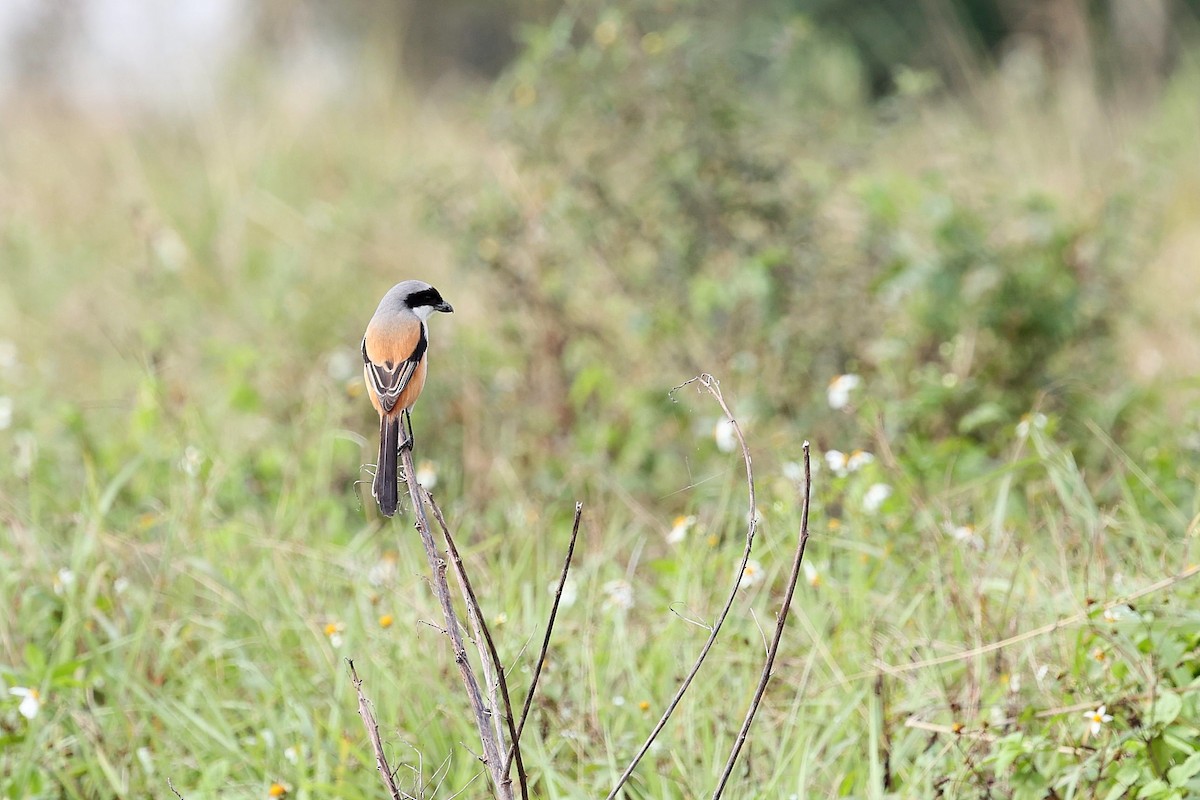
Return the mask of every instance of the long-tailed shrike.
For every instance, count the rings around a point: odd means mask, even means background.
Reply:
[[[430,284],[409,279],[396,285],[385,294],[367,327],[362,344],[365,383],[371,401],[380,416],[380,439],[378,463],[371,491],[384,515],[394,516],[398,506],[397,463],[400,448],[412,448],[413,440],[410,412],[424,386],[427,370],[428,318],[434,311],[453,312],[452,308]]]

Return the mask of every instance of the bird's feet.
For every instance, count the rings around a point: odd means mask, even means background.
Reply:
[[[412,426],[410,411],[406,410],[402,413],[401,427],[404,437],[399,446],[400,451],[407,450],[412,452],[415,441]]]

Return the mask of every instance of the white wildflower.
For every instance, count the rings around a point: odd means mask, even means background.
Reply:
[[[344,642],[343,633],[345,626],[339,622],[330,622],[325,625],[323,631],[327,637],[331,646],[336,649],[340,648]]]
[[[1016,433],[1018,438],[1023,439],[1027,438],[1032,429],[1043,430],[1046,426],[1048,421],[1046,416],[1043,413],[1025,414],[1016,427]]]
[[[1112,624],[1136,618],[1136,613],[1128,604],[1118,604],[1105,609],[1103,613],[1103,619],[1108,623]]]
[[[955,525],[952,523],[948,522],[943,524],[943,530],[957,542],[966,547],[977,550],[982,550],[984,547],[984,541],[976,534],[974,526],[970,525]]]
[[[179,465],[181,470],[190,477],[194,477],[198,475],[203,462],[203,456],[200,450],[193,446],[188,446],[185,450],[183,456],[180,460]]]
[[[848,473],[848,456],[841,451],[834,449],[825,452],[824,456],[827,466],[839,477],[845,477]]]
[[[427,490],[435,488],[438,482],[438,473],[435,463],[429,460],[423,460],[417,465],[416,476],[417,482]]]
[[[822,581],[822,577],[818,570],[811,564],[807,561],[803,561],[802,566],[806,582],[812,587],[816,588],[820,586]]]
[[[1084,717],[1091,735],[1095,736],[1099,734],[1104,724],[1111,722],[1113,719],[1112,715],[1106,713],[1106,705],[1102,704],[1093,711],[1085,712]]]
[[[761,582],[763,575],[763,569],[760,563],[755,560],[750,560],[742,570],[738,586],[739,589],[749,588]]]
[[[861,384],[860,376],[853,374],[844,374],[836,377],[830,382],[827,391],[828,405],[835,410],[844,409],[849,403],[851,392]]]
[[[68,591],[75,583],[76,578],[75,573],[70,569],[65,567],[59,569],[55,576],[53,583],[53,588],[56,594],[60,595]]]
[[[14,404],[12,399],[7,396],[0,396],[0,430],[8,429],[12,425]]]
[[[849,472],[854,472],[871,463],[875,460],[873,455],[869,452],[862,450],[854,450],[847,459],[846,467]]]
[[[863,499],[863,507],[869,513],[876,513],[882,505],[892,494],[892,489],[889,485],[882,483],[875,483],[869,487]]]
[[[13,687],[9,689],[9,694],[22,698],[18,708],[19,713],[27,719],[31,720],[37,716],[41,707],[41,697],[39,692],[36,688],[20,687]]]
[[[824,455],[827,466],[839,477],[844,477],[848,474],[855,472],[874,461],[874,456],[869,452],[862,450],[856,450],[848,454],[835,449],[827,451]]]
[[[574,604],[578,595],[578,588],[576,583],[573,578],[568,578],[563,585],[562,592],[559,601],[559,605],[560,609],[568,608]],[[558,590],[558,579],[550,582],[547,588],[548,592],[552,595]]]
[[[794,482],[800,482],[804,480],[804,467],[802,463],[798,462],[785,462],[782,466],[782,473],[785,478]]]
[[[682,542],[687,536],[690,530],[697,520],[696,516],[692,515],[682,515],[675,518],[671,528],[666,537],[667,543],[674,545]]]
[[[718,449],[722,452],[733,452],[737,446],[738,442],[733,422],[725,417],[716,422],[713,429],[713,436]]]

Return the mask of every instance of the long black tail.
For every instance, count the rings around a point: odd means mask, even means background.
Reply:
[[[399,418],[381,417],[380,434],[380,447],[377,468],[371,492],[378,502],[381,513],[391,518],[396,512],[398,505],[397,465],[401,425]]]

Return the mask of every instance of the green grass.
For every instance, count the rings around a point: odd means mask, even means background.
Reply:
[[[537,797],[603,797],[647,732],[707,634],[687,618],[711,621],[734,579],[746,511],[741,461],[716,449],[710,431],[719,410],[693,393],[666,394],[691,374],[640,350],[626,386],[609,389],[637,416],[609,419],[601,393],[567,427],[550,424],[520,390],[529,367],[504,334],[514,312],[491,304],[488,283],[450,258],[450,245],[418,223],[426,190],[442,177],[469,174],[500,151],[456,110],[440,118],[370,87],[312,117],[245,98],[187,122],[139,121],[117,126],[22,108],[0,132],[0,337],[15,344],[17,365],[0,371],[0,396],[13,398],[13,423],[0,433],[0,495],[0,677],[6,685],[39,688],[44,706],[31,721],[17,714],[18,697],[0,697],[0,793],[14,797],[168,797],[168,778],[184,797],[263,797],[276,781],[297,798],[383,796],[343,659],[354,658],[404,786],[432,797],[486,796],[467,707],[424,574],[424,557],[408,517],[380,521],[359,483],[374,455],[372,410],[355,387],[358,337],[380,294],[401,277],[434,281],[458,311],[434,322],[430,384],[416,414],[418,457],[437,464],[438,494],[463,549],[521,702],[578,499],[585,503],[574,603],[563,610],[524,750]],[[823,410],[821,447],[873,450],[876,462],[844,478],[818,464],[809,561],[820,577],[799,590],[772,685],[727,797],[1029,796],[1117,797],[1112,788],[1159,779],[1185,792],[1197,728],[1197,586],[1186,580],[1133,602],[1136,617],[1105,622],[1100,607],[1197,563],[1196,451],[1169,438],[1136,440],[1127,452],[1081,420],[1055,418],[1023,438],[1006,422],[981,452],[941,441],[885,436],[888,398],[868,379],[852,415]],[[763,518],[755,552],[766,577],[741,593],[713,657],[626,793],[637,798],[700,797],[711,791],[754,688],[798,530],[798,488],[782,474],[809,433],[786,418],[754,414],[756,373],[728,375],[725,394],[746,424]],[[891,673],[890,668],[994,643],[1091,609],[1088,621],[949,663]],[[881,131],[872,160],[910,142],[928,119]],[[1081,706],[1107,705],[1115,720],[1096,738],[1086,738]],[[628,580],[635,602],[626,613],[606,607],[605,583]],[[895,489],[876,513],[865,511],[861,498],[876,481]],[[674,516],[699,518],[683,544],[665,542]],[[951,532],[972,525],[979,548]],[[868,168],[902,173],[902,161]]]

